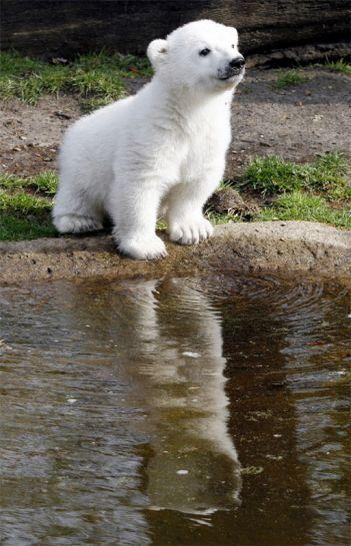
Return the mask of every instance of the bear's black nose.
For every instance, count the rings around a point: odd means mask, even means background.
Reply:
[[[245,60],[243,56],[241,55],[239,56],[234,58],[229,62],[229,66],[232,68],[238,69],[242,68],[245,64]]]

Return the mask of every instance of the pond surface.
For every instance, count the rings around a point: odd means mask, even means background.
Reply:
[[[55,283],[22,288],[0,287],[0,542],[1,546],[98,545],[139,546],[268,546],[347,545],[349,541],[350,439],[347,435],[350,413],[351,310],[349,293],[335,287],[300,283],[282,283],[273,277],[263,279],[218,277],[206,280],[178,279],[159,281]]]

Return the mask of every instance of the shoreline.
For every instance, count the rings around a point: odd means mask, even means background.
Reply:
[[[193,246],[181,246],[170,242],[165,234],[161,232],[161,237],[165,240],[169,254],[167,258],[159,261],[136,261],[119,255],[111,235],[99,234],[94,236],[78,237],[43,238],[30,241],[8,242],[0,242],[0,284],[22,284],[27,282],[66,279],[107,278],[105,279],[159,278],[165,276],[202,276],[206,274],[238,274],[242,273],[263,274],[273,273],[286,278],[301,275],[320,280],[332,280],[346,286],[351,286],[351,231],[343,231],[327,225],[316,223],[288,221],[236,223],[217,226],[213,237],[206,242]]]

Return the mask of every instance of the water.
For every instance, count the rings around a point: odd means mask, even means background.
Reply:
[[[4,546],[40,545],[197,546],[343,546],[349,544],[350,439],[347,435],[350,413],[350,383],[351,339],[350,294],[338,288],[306,283],[282,283],[275,278],[249,279],[219,277],[201,281],[182,279],[159,281],[55,283],[22,288],[2,287],[0,291],[0,544]]]

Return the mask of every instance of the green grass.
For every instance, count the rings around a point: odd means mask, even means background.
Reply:
[[[340,153],[335,152],[318,156],[313,162],[301,164],[285,161],[278,156],[258,157],[251,162],[244,173],[241,187],[253,189],[261,199],[270,198],[271,204],[264,206],[263,210],[256,216],[255,220],[293,220],[316,221],[334,225],[334,226],[351,229],[351,190],[349,165],[344,155]]]
[[[242,187],[252,189],[264,195],[273,195],[288,191],[303,190],[303,189],[323,194],[328,200],[342,200],[351,198],[351,188],[348,177],[349,171],[348,162],[342,153],[334,152],[317,157],[312,163],[299,164],[283,160],[281,157],[273,155],[266,157],[257,157],[250,163],[245,172],[241,184]]]
[[[50,171],[32,177],[23,179],[12,175],[0,175],[0,240],[13,240],[32,239],[47,236],[54,236],[56,232],[51,222],[52,197],[56,191],[57,183],[57,175]]]
[[[4,191],[0,191],[0,210],[3,212],[10,212],[28,214],[35,212],[39,214],[50,211],[51,206],[51,202],[46,198],[35,196],[22,191],[18,191],[10,194]]]
[[[351,64],[348,63],[343,60],[338,60],[338,61],[326,63],[325,66],[330,69],[337,72],[346,74],[347,75],[351,75]]]
[[[302,191],[296,191],[279,196],[272,206],[266,208],[257,216],[256,220],[288,220],[313,221],[330,224],[339,227],[351,229],[351,206],[342,210],[333,209],[328,203],[326,199],[320,196],[312,195]]]
[[[114,53],[109,55],[104,52],[98,54],[82,55],[71,62],[64,64],[50,64],[42,61],[21,56],[15,52],[1,52],[0,57],[0,99],[4,100],[13,98],[17,98],[34,106],[43,94],[58,95],[68,93],[72,93],[81,99],[86,110],[99,106],[120,98],[125,94],[124,79],[139,76],[148,76],[152,75],[152,70],[146,58],[140,58],[133,56]]]
[[[99,108],[111,103],[112,99],[104,97],[94,98],[96,97],[92,97],[90,98],[81,98],[80,101],[80,109],[82,113],[83,114],[87,114]]]
[[[15,175],[4,174],[0,174],[0,191],[4,189],[13,191],[18,189],[31,190],[37,193],[41,193],[50,196],[55,195],[58,181],[58,177],[56,173],[52,171],[46,171],[35,176],[24,178],[19,177]]]
[[[50,199],[29,194],[19,190],[9,193],[0,188],[0,240],[11,240],[32,239],[45,236],[55,236],[55,230],[51,223],[50,214],[52,204]]]
[[[295,70],[291,70],[287,71],[281,72],[280,73],[277,79],[274,83],[274,87],[277,89],[283,89],[294,86],[299,85],[307,81],[306,77],[300,74]]]
[[[49,215],[44,219],[38,219],[37,216],[20,217],[14,214],[8,214],[5,217],[0,217],[0,240],[16,241],[21,240],[29,240],[44,237],[52,237],[57,236],[57,232],[51,223]]]
[[[225,213],[220,214],[215,212],[210,209],[205,210],[205,215],[212,224],[217,225],[225,224],[229,223],[238,222],[242,220],[242,216],[238,214],[232,213]]]
[[[252,189],[256,194],[257,199],[262,202],[263,209],[253,220],[300,220],[317,221],[351,229],[350,185],[348,179],[348,165],[344,156],[338,152],[317,157],[313,162],[301,165],[286,161],[275,156],[263,158],[254,158],[247,168],[239,188],[245,201],[245,192],[249,190],[252,198]],[[0,240],[18,240],[57,235],[50,218],[53,197],[57,188],[57,174],[51,170],[31,177],[23,178],[13,175],[0,175]],[[243,220],[238,213],[220,214],[208,208],[206,215],[215,225]],[[223,189],[229,186],[229,182],[225,182],[219,187]],[[165,225],[162,221],[157,227],[165,230]],[[264,202],[269,196],[269,204]]]

